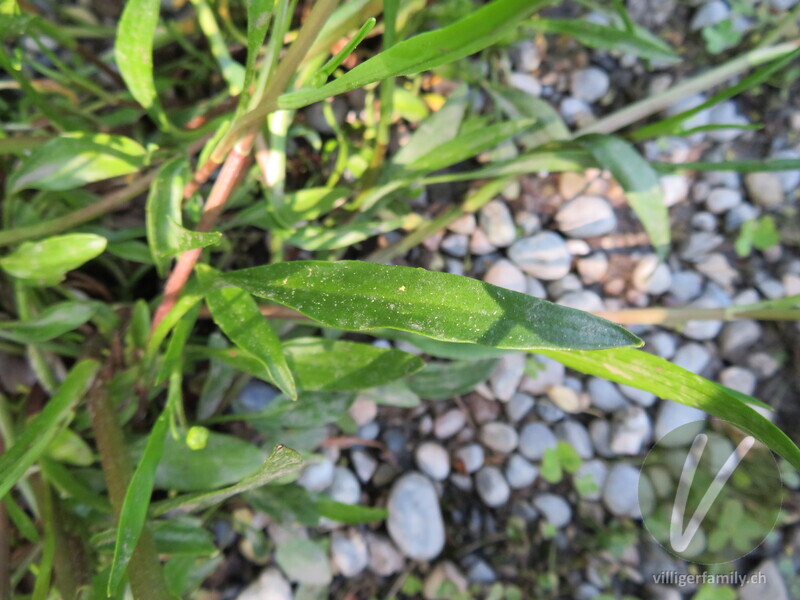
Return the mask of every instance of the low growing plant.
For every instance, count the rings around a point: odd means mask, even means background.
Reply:
[[[520,174],[603,168],[615,177],[661,258],[670,246],[669,222],[658,175],[679,170],[774,170],[798,167],[791,161],[668,164],[647,162],[632,143],[665,135],[685,135],[682,123],[697,112],[765,81],[797,56],[798,41],[772,40],[663,93],[623,108],[578,131],[571,131],[548,104],[504,85],[503,76],[486,75],[467,58],[540,32],[570,35],[589,46],[622,50],[648,60],[679,61],[674,49],[611,8],[608,23],[539,18],[547,0],[494,0],[485,4],[408,2],[257,0],[223,6],[196,0],[186,21],[160,14],[160,0],[128,0],[114,30],[55,2],[44,15],[8,0],[0,2],[0,64],[18,92],[0,103],[6,125],[0,138],[5,184],[0,235],[3,302],[2,351],[25,357],[37,381],[0,397],[0,499],[0,524],[13,523],[14,535],[0,537],[0,566],[14,547],[16,571],[0,570],[0,600],[26,588],[33,598],[123,598],[127,588],[136,600],[158,600],[191,594],[222,561],[207,525],[217,509],[235,496],[273,517],[313,525],[323,518],[355,524],[385,518],[383,510],[342,504],[292,483],[332,422],[352,432],[346,411],[359,391],[382,403],[405,406],[465,393],[480,383],[503,352],[530,352],[555,359],[569,367],[700,408],[752,434],[797,469],[800,451],[790,438],[753,408],[762,403],[645,352],[637,335],[603,318],[461,276],[386,264],[463,214],[477,211]],[[413,213],[409,200],[433,183],[479,181],[465,199],[429,221]],[[681,98],[755,70],[696,108],[670,118],[643,122]],[[363,123],[343,124],[335,119],[336,96],[361,89],[365,98]],[[287,571],[323,548],[314,540],[277,544],[277,560]],[[447,98],[434,95],[415,103],[424,72],[463,81]],[[243,514],[235,522],[256,561],[273,545]],[[299,110],[317,103],[332,133],[327,142],[295,120]],[[516,154],[466,170],[444,171],[513,140]],[[390,230],[404,235],[361,260],[347,260],[358,246]],[[249,404],[242,390],[251,378],[276,388],[272,402]],[[397,152],[390,135],[399,113],[420,122]],[[363,336],[401,340],[431,358],[368,343]],[[230,421],[248,423],[258,435],[259,445],[228,433]],[[481,113],[473,100],[476,89],[491,97],[493,110]],[[796,299],[783,304],[780,318],[796,318]],[[570,457],[558,453],[558,468],[573,471]],[[267,244],[246,256],[253,235]]]

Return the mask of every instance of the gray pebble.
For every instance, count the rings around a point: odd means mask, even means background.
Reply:
[[[574,448],[577,454],[583,459],[593,458],[594,452],[590,436],[587,429],[579,421],[571,420],[566,420],[556,425],[555,432],[557,438],[565,442]]]
[[[700,422],[692,428],[685,428],[687,433],[678,440],[673,441],[675,445],[681,445],[678,443],[691,439],[703,430],[704,426],[703,422],[707,416],[702,410],[672,401],[664,401],[661,405],[655,423],[655,438],[658,442],[667,434],[677,428],[694,422]],[[661,442],[667,446],[672,445],[672,442],[668,443]]]
[[[644,444],[650,440],[652,433],[652,428],[649,417],[643,408],[636,406],[620,412],[612,425],[609,443],[610,448],[616,455],[638,455],[642,450]]]
[[[587,123],[594,119],[590,104],[583,100],[570,96],[563,98],[559,105],[559,111],[566,122],[571,125],[578,125]]]
[[[515,453],[510,456],[505,466],[505,476],[511,488],[516,490],[524,488],[532,484],[538,476],[539,470],[538,468],[520,455]]]
[[[589,103],[593,103],[603,98],[609,89],[610,83],[610,79],[607,73],[602,69],[595,67],[590,67],[574,71],[571,76],[570,91],[574,97]]]
[[[325,457],[317,461],[306,466],[298,480],[297,483],[309,491],[319,492],[324,490],[332,484],[334,476],[334,463]]]
[[[535,404],[535,412],[541,419],[547,423],[555,423],[561,420],[566,416],[566,412],[555,404],[550,398],[542,398]]]
[[[271,567],[263,571],[260,575],[257,580],[252,583],[236,597],[236,600],[293,600],[291,585],[277,568]]]
[[[441,250],[455,257],[463,257],[467,255],[469,247],[469,239],[467,235],[451,233],[443,239],[440,246]]]
[[[740,204],[743,200],[742,194],[738,189],[718,188],[714,188],[710,193],[706,201],[706,206],[711,213],[718,214],[724,213]]]
[[[484,282],[521,293],[526,293],[527,289],[527,281],[524,273],[512,263],[504,258],[495,263],[489,268],[484,276]]]
[[[762,329],[759,323],[753,320],[739,320],[730,322],[725,324],[719,337],[719,343],[722,356],[728,358],[736,357],[745,353],[751,350],[753,345],[757,343],[762,337]]]
[[[705,346],[692,342],[683,345],[678,349],[672,359],[673,363],[687,370],[697,374],[702,373],[711,360],[711,354]]]
[[[577,269],[584,284],[589,285],[601,282],[608,272],[608,260],[607,255],[603,252],[599,251],[577,260]]]
[[[626,385],[619,385],[620,390],[624,396],[641,406],[647,407],[652,405],[655,401],[657,397],[653,393],[630,386]]]
[[[662,358],[669,360],[674,356],[677,346],[676,336],[665,331],[659,331],[647,337],[646,342],[645,349],[653,353]]]
[[[353,449],[350,454],[352,465],[358,477],[363,483],[367,483],[373,476],[378,466],[378,462],[367,450]]]
[[[549,427],[542,423],[532,422],[525,425],[520,432],[519,441],[519,452],[525,457],[531,460],[541,460],[546,449],[551,448],[555,448],[557,441],[556,437]]]
[[[556,225],[561,232],[571,237],[580,238],[594,237],[608,234],[616,228],[617,220],[611,204],[604,198],[598,196],[582,195],[568,202],[559,209],[555,216]]]
[[[467,578],[470,582],[487,585],[496,582],[497,577],[494,571],[486,561],[482,559],[476,559],[467,570]]]
[[[682,303],[686,303],[697,298],[702,293],[703,277],[698,273],[694,271],[680,271],[672,274],[672,279],[669,292],[676,299]]]
[[[331,537],[331,561],[334,568],[338,573],[346,577],[352,577],[362,572],[367,566],[369,562],[369,555],[366,541],[360,532],[354,529],[350,529],[346,534],[341,532],[334,532]]]
[[[607,458],[613,457],[614,453],[610,447],[611,424],[606,420],[602,419],[594,419],[589,426],[589,431],[595,451],[600,456]]]
[[[480,445],[475,443],[471,443],[456,450],[455,455],[456,459],[460,461],[466,473],[470,474],[476,472],[483,466],[485,453],[483,447]]]
[[[575,479],[591,478],[596,486],[596,490],[589,491],[581,495],[583,499],[591,501],[599,501],[602,495],[602,491],[608,472],[608,468],[605,462],[599,459],[592,459],[582,463],[575,475]]]
[[[554,280],[562,278],[569,272],[571,264],[571,257],[563,238],[556,233],[547,231],[538,233],[533,236],[518,240],[508,250],[509,258],[524,271],[535,278],[546,280]]]
[[[519,392],[513,395],[505,407],[506,414],[512,423],[517,423],[528,414],[535,404],[535,400],[529,395],[525,393]]]
[[[450,461],[449,456],[445,448],[436,442],[424,442],[417,446],[414,455],[416,464],[421,471],[433,479],[439,481],[445,480],[450,472]]]
[[[732,366],[723,370],[719,375],[721,384],[747,395],[752,395],[755,391],[757,380],[754,374],[750,371],[742,367],[736,366]]]
[[[338,466],[334,468],[333,480],[326,492],[333,500],[346,504],[358,504],[360,499],[361,487],[357,477],[348,469],[344,467]]]
[[[621,517],[640,517],[640,512],[638,502],[638,494],[639,470],[634,466],[623,463],[616,463],[610,469],[603,488],[602,500],[606,507],[613,515]]]
[[[417,560],[431,560],[440,554],[445,545],[445,532],[438,498],[434,487],[430,480],[421,474],[412,472],[405,474],[396,480],[391,489],[387,504],[388,515],[387,526],[390,535],[401,551],[410,558]]]
[[[570,521],[572,517],[572,511],[570,506],[564,498],[555,494],[539,494],[533,501],[534,505],[548,523],[559,529],[565,527]]]
[[[492,466],[484,466],[475,474],[475,485],[477,493],[485,504],[490,507],[497,507],[503,505],[508,501],[510,494],[510,488],[499,468]]]
[[[669,267],[654,254],[649,254],[640,259],[633,271],[632,278],[632,282],[635,289],[653,295],[659,295],[665,293],[670,287],[672,283],[672,275]]]
[[[510,245],[514,240],[516,236],[516,227],[512,216],[506,204],[501,200],[492,200],[485,205],[481,210],[479,216],[479,223],[489,242],[496,247],[505,247]]]
[[[466,423],[466,416],[462,410],[457,407],[437,416],[434,421],[433,428],[434,435],[440,439],[447,439],[460,432],[464,427]]]
[[[563,384],[565,373],[565,368],[563,364],[548,357],[540,356],[534,356],[535,366],[537,367],[535,375],[524,377],[522,384],[522,389],[534,396],[544,394],[550,386]]]
[[[557,302],[560,305],[588,312],[600,312],[606,309],[603,301],[598,294],[590,290],[580,290],[576,291],[568,292],[559,298]]]
[[[601,410],[607,412],[613,412],[629,406],[629,402],[625,398],[614,383],[599,377],[589,377],[587,387],[592,405]]]
[[[369,553],[369,569],[377,575],[384,577],[392,575],[402,570],[404,565],[404,560],[402,555],[388,537],[377,533],[367,532],[366,537]]]
[[[498,422],[484,424],[480,431],[480,439],[483,444],[490,449],[499,453],[506,454],[511,452],[516,449],[519,441],[519,437],[515,429],[511,426],[507,424]]]
[[[522,379],[524,372],[527,356],[526,354],[518,353],[510,353],[502,356],[498,361],[490,377],[489,384],[495,398],[503,402],[508,402],[517,390]]]

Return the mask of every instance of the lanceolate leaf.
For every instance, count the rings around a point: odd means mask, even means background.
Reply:
[[[182,215],[183,189],[190,172],[188,162],[181,156],[164,163],[151,186],[147,201],[146,214],[147,237],[151,252],[159,273],[163,276],[166,272],[170,257],[187,250],[206,247],[217,244],[223,237],[219,232],[197,232],[188,230],[182,226]]]
[[[56,236],[37,242],[25,242],[12,252],[0,259],[0,267],[10,275],[35,285],[54,285],[60,282],[68,271],[75,269],[99,255],[105,250],[107,243],[105,238],[91,234],[69,234],[61,236]]]
[[[602,168],[610,171],[625,191],[627,200],[639,218],[648,234],[659,256],[664,257],[669,250],[670,240],[670,229],[669,218],[658,176],[653,168],[630,144],[618,137],[600,134],[592,134],[581,137],[578,141],[588,149]]]
[[[153,506],[154,515],[160,515],[175,509],[180,508],[185,511],[199,510],[219,503],[232,496],[261,486],[297,471],[304,462],[298,453],[284,446],[279,445],[272,452],[259,471],[243,479],[239,483],[222,489],[209,492],[200,492],[178,496],[174,498],[162,501]]]
[[[277,386],[290,398],[296,399],[297,393],[293,376],[289,368],[279,339],[269,323],[261,313],[255,301],[247,291],[233,288],[211,290],[205,299],[215,322],[231,341],[259,360]]]
[[[0,322],[0,337],[20,343],[29,344],[41,343],[55,338],[76,328],[90,320],[97,312],[103,304],[90,301],[67,301],[50,306],[35,318],[20,321]]]
[[[115,60],[120,73],[134,99],[145,108],[156,123],[163,129],[168,129],[170,125],[158,99],[153,76],[153,45],[159,14],[160,0],[127,0],[117,28],[117,35],[114,47]]]
[[[446,341],[466,342],[510,349],[592,349],[641,345],[640,339],[621,327],[591,315],[465,277],[398,266],[389,266],[357,261],[324,262],[320,261],[295,261],[247,269],[219,275],[218,282],[239,287],[255,295],[289,306],[326,325],[349,330],[367,330],[379,328],[399,329]]]
[[[107,588],[109,596],[115,593],[122,581],[126,569],[144,527],[154,485],[156,469],[161,458],[168,426],[168,409],[165,409],[157,420],[148,437],[144,452],[127,488],[119,517],[113,561],[111,566]]]
[[[742,400],[745,396],[688,371],[652,354],[630,349],[613,349],[604,351],[586,352],[542,351],[536,353],[550,357],[577,371],[605,378],[618,383],[649,391],[664,399],[676,401],[705,411],[712,415],[728,421],[753,436],[790,462],[794,467],[800,469],[800,450],[793,441],[776,426]],[[749,399],[759,404],[755,399]]]
[[[61,429],[69,425],[74,415],[74,409],[82,399],[100,365],[95,360],[84,360],[74,366],[56,392],[49,400],[42,411],[31,420],[15,443],[0,458],[0,499],[2,499],[25,472],[46,450],[50,442]]]
[[[7,184],[8,192],[13,193],[28,188],[54,191],[72,189],[88,183],[135,172],[145,165],[145,149],[132,139],[123,136],[104,134],[91,134],[79,132],[71,132],[52,139],[35,149],[29,157],[14,171]]]
[[[547,4],[550,0],[494,0],[466,17],[451,25],[435,31],[424,33],[397,44],[366,61],[332,82],[318,89],[304,89],[281,96],[278,103],[281,109],[296,109],[374,82],[394,77],[416,73],[449,63],[477,52],[493,44],[527,17]]]
[[[398,350],[382,348],[363,343],[317,338],[302,338],[292,340],[283,344],[289,364],[296,375],[299,387],[306,390],[345,391],[369,388],[385,384],[420,370],[424,367],[424,362],[417,356]]]
[[[424,370],[410,378],[408,383],[411,390],[425,400],[440,400],[447,399],[470,392],[480,383],[488,379],[496,363],[495,359],[479,360],[456,361],[445,363],[429,363]]]
[[[571,139],[571,132],[559,114],[548,102],[517,89],[488,88],[488,91],[500,109],[513,119],[532,118],[536,120],[535,126],[532,131],[519,136],[520,142],[528,149],[533,149],[548,142]]]

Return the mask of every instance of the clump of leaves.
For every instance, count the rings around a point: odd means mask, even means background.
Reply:
[[[760,251],[766,250],[776,245],[780,242],[780,235],[773,219],[769,214],[756,219],[752,219],[743,223],[738,234],[735,244],[735,249],[737,254],[742,257],[749,256],[754,248]]]

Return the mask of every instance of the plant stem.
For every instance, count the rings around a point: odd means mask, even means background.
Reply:
[[[770,47],[757,48],[737,57],[722,65],[686,81],[658,95],[644,99],[628,106],[577,131],[573,137],[578,137],[591,133],[610,134],[649,116],[666,109],[682,99],[707,90],[748,69],[780,57],[800,47],[800,40],[793,41]]]
[[[11,588],[11,578],[10,527],[7,512],[4,504],[0,501],[0,600],[11,600],[12,589]],[[5,450],[4,440],[2,435],[0,435],[0,456],[2,456]]]
[[[126,491],[132,476],[130,456],[124,443],[122,431],[117,421],[108,395],[107,386],[108,373],[105,378],[101,376],[87,395],[89,412],[112,507],[118,519],[121,512]],[[128,575],[133,595],[136,600],[171,600],[152,536],[146,525],[142,532],[128,566]]]

